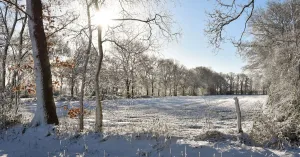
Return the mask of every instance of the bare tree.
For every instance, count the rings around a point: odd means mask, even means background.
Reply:
[[[142,18],[138,17],[137,18],[133,17],[129,10],[126,9],[127,5],[124,5],[125,1],[119,1],[119,5],[121,6],[122,10],[121,14],[122,18],[117,18],[112,20],[121,22],[120,26],[123,26],[127,24],[131,24],[128,22],[136,23],[136,22],[144,24],[149,29],[146,31],[144,31],[143,35],[140,35],[140,39],[144,41],[151,41],[155,29],[159,31],[160,32],[162,36],[166,37],[167,39],[171,39],[172,37],[177,35],[177,33],[173,34],[171,29],[170,28],[171,23],[173,23],[169,21],[172,21],[170,17],[166,15],[159,14],[155,14],[155,15],[150,14],[150,17],[146,18],[146,20]],[[99,52],[98,64],[96,73],[95,77],[96,81],[96,98],[97,106],[99,111],[100,117],[96,115],[96,125],[97,123],[96,130],[100,131],[102,126],[102,120],[101,116],[102,112],[101,102],[99,94],[100,94],[99,89],[99,81],[98,81],[101,68],[101,66],[103,58],[103,45],[105,42],[109,42],[115,45],[120,46],[120,44],[115,40],[117,37],[115,31],[119,28],[117,27],[112,27],[111,30],[112,34],[111,32],[113,38],[108,38],[102,39],[102,27],[103,26],[99,25],[97,26],[98,32],[98,46]],[[101,1],[95,0],[94,2],[96,10],[96,11],[100,11],[107,1]],[[127,4],[135,5],[140,3],[144,5],[142,6],[145,6],[143,1],[132,1]],[[135,80],[132,80],[132,93],[133,95],[134,86],[133,81]],[[148,1],[149,7],[152,2],[153,1]],[[154,2],[155,4],[159,3],[161,2],[155,1]],[[127,84],[129,84],[128,82],[127,80]],[[133,73],[133,71],[130,72]]]
[[[180,86],[182,90],[182,94],[180,95],[185,96],[186,94],[186,92],[189,86],[191,85],[189,85],[190,81],[189,83],[190,78],[189,71],[185,68],[187,67],[183,67],[182,70],[182,76],[180,80]]]
[[[25,56],[28,52],[28,50],[24,52],[24,33],[27,22],[27,15],[24,15],[24,17],[22,21],[21,29],[19,33],[19,37],[18,52],[15,57],[16,66],[16,70],[14,70],[12,81],[12,87],[13,85],[16,89],[19,84],[20,79],[21,81],[20,74],[21,63]],[[18,101],[20,92],[21,91],[17,90],[15,92],[15,99],[16,113],[18,110]]]
[[[10,27],[9,22],[10,10],[11,10],[10,6],[6,3],[0,2],[0,4],[3,4],[0,7],[0,14],[2,22],[4,26],[5,32],[5,41],[2,58],[2,91],[6,90],[5,89],[6,79],[6,62],[8,50],[10,45],[11,39],[15,31],[16,25],[17,24],[19,11],[17,5],[18,7],[18,2],[19,1],[15,0],[14,4],[14,9],[12,12],[14,19],[12,24]]]
[[[150,59],[147,55],[142,55],[139,60],[141,61],[140,66],[141,64],[141,68],[139,68],[139,75],[141,79],[141,81],[146,91],[146,95],[149,96],[149,89],[150,83],[151,71],[153,71],[153,68],[151,63],[152,63]]]
[[[172,79],[173,83],[173,95],[176,96],[178,95],[178,87],[180,83],[180,81],[183,75],[183,69],[184,67],[180,65],[179,64],[178,62],[174,61],[174,64],[172,70],[173,75]]]
[[[92,42],[92,34],[91,21],[90,8],[91,4],[86,0],[86,11],[88,19],[88,44],[87,48],[85,52],[85,58],[83,68],[83,73],[81,85],[80,106],[80,118],[79,116],[80,124],[79,122],[80,126],[79,127],[80,131],[83,131],[84,127],[84,123],[83,119],[84,115],[84,105],[83,107],[84,91],[85,87],[86,79],[87,66],[89,61],[91,48]]]
[[[161,82],[164,88],[164,96],[167,96],[167,90],[169,85],[170,87],[171,82],[172,70],[173,64],[172,60],[168,59],[162,59],[158,61],[159,72],[160,80],[160,84]],[[169,94],[171,94],[170,92]]]

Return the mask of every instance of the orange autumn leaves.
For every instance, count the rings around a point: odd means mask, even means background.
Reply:
[[[75,63],[72,61],[62,61],[58,58],[60,57],[55,57],[55,61],[52,63],[52,67],[67,68],[73,69],[75,67]]]
[[[13,92],[22,91],[27,91],[29,95],[33,95],[37,92],[35,91],[36,85],[33,83],[22,83],[18,85],[13,87],[12,90]],[[51,64],[52,67],[55,68],[68,68],[72,69],[76,66],[75,65],[73,61],[62,61],[57,57],[56,56],[54,60]],[[33,60],[29,60],[26,64],[22,65],[19,64],[13,65],[8,68],[9,71],[14,71],[23,72],[26,70],[33,70],[34,66]],[[53,81],[52,84],[54,88],[58,88],[60,85],[59,81]]]
[[[29,95],[34,95],[36,94],[36,90],[34,89],[36,89],[36,85],[33,83],[26,84],[22,83],[23,84],[20,84],[16,86],[13,87],[12,90],[14,92],[26,91]],[[53,81],[52,84],[54,87],[58,87],[60,85],[58,81]]]
[[[70,118],[75,118],[79,116],[80,112],[80,108],[76,107],[74,107],[70,109],[68,109],[68,106],[64,106],[63,108],[65,108],[63,109],[69,112],[67,113]],[[87,114],[88,112],[85,108],[84,110],[84,114]]]

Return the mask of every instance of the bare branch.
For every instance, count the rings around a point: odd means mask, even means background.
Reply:
[[[5,2],[9,4],[13,5],[19,10],[25,14],[30,18],[32,19],[32,17],[25,11],[16,4],[12,2],[9,0],[0,0],[0,2]]]
[[[250,13],[247,17],[243,31],[239,40],[240,43],[246,30],[247,24],[251,17],[252,17],[254,10],[254,4],[255,0],[250,0],[247,4],[240,6],[241,10],[237,12],[237,5],[235,0],[233,0],[231,4],[224,4],[221,0],[217,0],[218,4],[222,7],[225,7],[229,9],[229,10],[230,11],[226,12],[219,10],[215,10],[214,13],[208,13],[208,18],[209,16],[210,20],[208,24],[208,28],[205,31],[208,35],[210,39],[210,44],[214,45],[217,48],[219,48],[221,43],[224,41],[223,32],[224,31],[226,26],[227,26],[238,19],[245,13],[247,9],[251,8],[251,12]],[[235,8],[233,12],[232,8]]]
[[[72,23],[77,19],[78,19],[79,16],[78,16],[76,17],[75,17],[70,21],[64,24],[59,28],[58,28],[54,31],[51,33],[47,35],[47,38],[62,30],[66,29],[67,26]]]

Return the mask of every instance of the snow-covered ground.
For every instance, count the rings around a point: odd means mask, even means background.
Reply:
[[[56,102],[57,112],[60,119],[60,125],[55,133],[49,128],[45,127],[31,128],[24,129],[21,125],[11,128],[4,132],[0,133],[0,156],[114,156],[123,157],[146,156],[174,156],[178,157],[185,156],[195,157],[202,156],[220,156],[224,157],[239,156],[300,156],[299,150],[292,150],[284,152],[249,146],[239,143],[234,139],[214,142],[198,141],[197,136],[209,130],[216,130],[229,135],[234,135],[236,130],[236,116],[233,96],[200,96],[196,97],[173,97],[145,99],[123,99],[104,101],[104,139],[98,134],[93,133],[95,104],[93,101],[85,102],[86,109],[91,111],[85,118],[85,133],[77,133],[78,123],[78,119],[71,119],[67,117],[67,111],[63,109],[63,106],[74,107],[78,107],[78,102]],[[266,101],[268,96],[238,96],[240,103],[242,114],[243,129],[246,133],[250,131],[253,121],[258,112],[262,112],[262,108]],[[35,103],[23,101],[26,102],[22,107],[21,111],[25,122],[32,118],[35,108]]]

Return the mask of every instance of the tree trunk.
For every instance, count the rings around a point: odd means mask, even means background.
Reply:
[[[154,82],[151,83],[152,87],[152,96],[154,96]]]
[[[19,34],[19,46],[18,48],[19,50],[17,58],[17,67],[20,67],[20,64],[23,58],[22,59],[23,41],[23,35],[27,22],[27,15],[25,15],[24,20],[22,24],[21,30]],[[16,106],[15,114],[17,114],[19,105],[18,106],[19,102],[19,98],[20,92],[18,89],[15,93],[15,108]],[[19,72],[17,70],[16,72],[16,76],[15,85],[18,85],[20,80]]]
[[[84,127],[84,123],[83,119],[84,115],[84,109],[83,105],[84,93],[85,87],[86,75],[87,67],[89,59],[91,47],[92,41],[92,31],[91,27],[90,12],[89,5],[87,1],[86,2],[87,8],[88,23],[89,33],[89,37],[88,46],[86,51],[84,64],[83,71],[83,76],[81,84],[81,88],[80,103],[80,107],[79,124],[79,130],[82,131],[83,131]]]
[[[5,91],[5,87],[6,77],[6,61],[8,49],[9,46],[8,43],[7,43],[4,48],[2,64],[2,84],[1,88],[2,86],[2,91]]]
[[[197,96],[196,89],[195,85],[193,88],[193,96]]]
[[[134,84],[132,81],[131,86],[131,98],[134,98],[134,87],[135,89]]]
[[[98,26],[98,44],[99,54],[97,64],[97,68],[95,77],[95,81],[96,99],[96,105],[97,103],[96,110],[96,119],[95,131],[100,132],[102,132],[103,122],[103,118],[102,105],[100,97],[99,80],[100,71],[102,66],[103,57],[104,53],[103,54],[102,39],[102,28],[100,24]],[[98,0],[95,0],[95,6],[97,11],[99,11]]]
[[[52,83],[52,79],[49,59],[47,49],[47,45],[46,38],[43,25],[42,6],[41,0],[26,0],[27,8],[27,12],[30,16],[28,21],[28,25],[32,46],[35,73],[36,77],[36,89],[37,103],[37,107],[32,123],[34,125],[38,125],[47,123],[48,124],[54,124],[58,125],[59,123],[56,112],[56,109],[53,96]]]
[[[240,90],[242,96],[243,94],[243,81],[241,81],[241,83]]]
[[[164,94],[165,98],[167,95],[167,87],[165,87],[165,94],[164,92],[165,96]]]
[[[75,86],[75,93],[78,97],[78,88],[79,87]]]
[[[63,77],[60,77],[60,93],[59,93],[61,97],[63,93],[63,91],[62,93],[63,87]]]
[[[12,76],[11,81],[11,85],[12,87],[16,87],[17,85],[16,79],[17,75],[17,70],[14,70]],[[11,94],[11,100],[13,100],[14,96],[12,91]],[[11,105],[10,108],[12,107]]]
[[[16,79],[17,75],[17,71],[15,71],[17,70],[13,71],[11,77],[12,77],[11,80],[11,85],[12,87],[16,87],[17,81]],[[16,96],[17,90],[14,92],[10,92],[11,101],[14,101],[14,97],[15,99],[15,104],[17,104],[16,100]],[[8,107],[10,108],[8,109],[12,109],[12,103],[10,103]]]
[[[149,91],[147,86],[146,89],[146,95],[149,96]]]
[[[174,96],[177,96],[177,85],[174,85]]]
[[[130,98],[130,83],[128,77],[125,81],[126,87],[126,98]]]
[[[230,84],[229,89],[230,87],[229,93],[232,94],[232,81],[230,79]]]
[[[71,95],[71,98],[75,97],[74,96],[74,89],[75,83],[74,76],[75,78],[74,74],[74,70],[72,70],[71,83],[70,91]]]
[[[244,88],[244,94],[247,94],[248,92],[248,78],[245,79]]]

